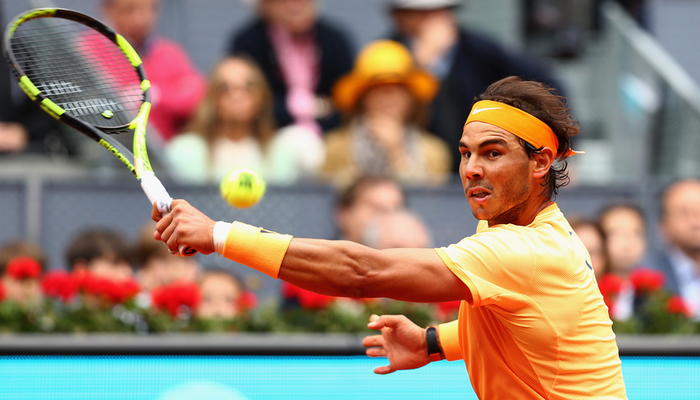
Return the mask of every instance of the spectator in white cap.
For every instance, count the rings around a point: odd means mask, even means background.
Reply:
[[[419,66],[428,70],[440,80],[440,89],[432,104],[432,116],[427,129],[444,140],[452,152],[452,171],[457,171],[460,160],[456,145],[462,133],[462,127],[467,117],[474,98],[492,83],[507,76],[515,75],[527,80],[535,80],[557,88],[559,93],[564,94],[560,86],[545,67],[537,62],[505,50],[494,41],[460,27],[453,11],[465,2],[462,0],[389,0],[389,8],[394,24],[394,31],[390,35],[391,39],[399,41],[408,47]]]

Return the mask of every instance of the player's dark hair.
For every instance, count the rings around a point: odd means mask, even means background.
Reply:
[[[571,138],[579,134],[580,130],[579,124],[571,115],[565,98],[557,94],[556,90],[542,83],[534,81],[525,81],[515,76],[511,76],[493,83],[481,94],[475,98],[475,102],[485,100],[500,102],[522,110],[538,118],[550,127],[559,141],[556,157],[557,162],[552,165],[548,174],[543,178],[542,185],[545,189],[542,194],[552,198],[556,197],[559,188],[570,183],[567,169],[566,154],[571,148]],[[541,150],[536,148],[521,138],[520,140],[529,158]]]
[[[133,258],[131,249],[123,235],[113,230],[102,228],[92,228],[82,232],[75,236],[67,248],[66,255],[66,259],[69,269],[72,270],[76,262],[82,260],[88,263],[97,258],[105,258],[115,262],[124,261],[131,264]]]

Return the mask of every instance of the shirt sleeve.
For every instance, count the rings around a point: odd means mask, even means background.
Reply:
[[[504,294],[527,294],[530,290],[534,276],[535,259],[534,244],[527,234],[517,231],[526,228],[509,225],[499,225],[485,230],[448,247],[437,249],[438,253],[450,270],[467,285],[472,295],[471,306],[489,305],[498,302],[500,306],[509,306],[503,303]]]
[[[463,355],[459,335],[459,324],[457,320],[451,322],[438,325],[439,336],[441,348],[445,357],[449,361],[454,361],[463,359]]]

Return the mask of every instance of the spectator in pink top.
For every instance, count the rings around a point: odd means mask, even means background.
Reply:
[[[205,91],[206,79],[195,67],[182,47],[172,41],[152,34],[156,25],[159,11],[159,0],[103,0],[102,7],[107,22],[132,45],[141,57],[146,74],[151,83],[151,93],[152,109],[149,119],[152,131],[156,130],[163,142],[167,141],[180,132],[183,126],[192,115]]]

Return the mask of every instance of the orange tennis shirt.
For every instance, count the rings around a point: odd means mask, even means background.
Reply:
[[[472,302],[462,301],[458,322],[440,325],[440,340],[448,360],[464,359],[473,388],[480,399],[626,399],[620,360],[611,321],[596,282],[587,250],[573,231],[556,204],[552,204],[539,213],[533,222],[525,227],[508,224],[489,227],[487,221],[480,221],[476,234],[448,247],[436,249],[448,268],[468,286],[472,295]]]

